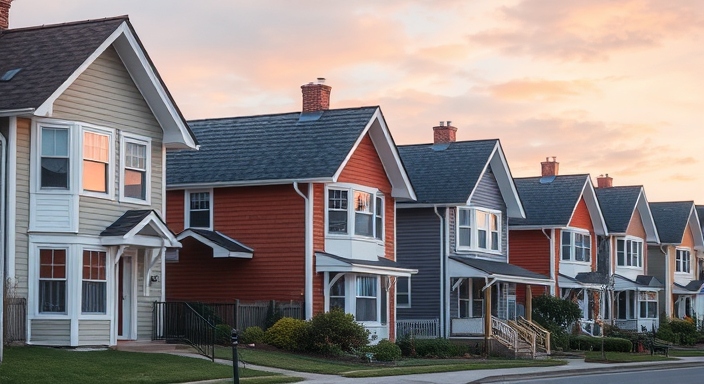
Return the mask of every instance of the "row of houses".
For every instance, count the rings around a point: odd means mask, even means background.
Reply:
[[[126,17],[8,30],[9,0],[0,0],[0,181],[0,248],[6,300],[26,300],[24,332],[28,344],[65,346],[116,345],[119,340],[144,340],[152,337],[154,302],[179,301],[231,302],[236,299],[303,302],[305,318],[338,307],[353,315],[379,340],[431,324],[435,336],[472,339],[513,332],[509,320],[530,316],[531,296],[546,293],[577,301],[583,310],[585,331],[595,333],[594,320],[605,319],[629,329],[657,326],[658,316],[695,316],[702,281],[703,231],[693,202],[649,203],[642,187],[613,187],[609,177],[600,178],[595,189],[589,175],[559,175],[556,159],[543,161],[541,177],[514,179],[499,140],[456,141],[456,129],[449,121],[432,128],[434,140],[431,144],[397,146],[379,106],[330,110],[330,88],[322,79],[302,86],[302,111],[280,114],[186,121]]]

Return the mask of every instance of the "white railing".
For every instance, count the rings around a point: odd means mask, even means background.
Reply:
[[[530,349],[532,359],[535,358],[536,352],[536,333],[530,329],[521,325],[517,322],[510,319],[507,323],[516,330],[518,337],[526,343],[527,343]]]
[[[538,324],[528,320],[522,317],[517,318],[517,323],[529,329],[535,333],[535,344],[537,348],[542,348],[548,355],[551,353],[550,346],[550,332]]]
[[[516,330],[506,323],[494,316],[491,316],[492,333],[496,339],[507,347],[511,349],[515,352],[518,348],[518,334]]]
[[[415,319],[411,320],[396,320],[396,339],[409,335],[418,338],[436,338],[440,337],[439,324],[439,319]]]
[[[451,319],[451,335],[457,337],[475,335],[484,335],[484,318],[480,317],[478,318],[455,318]]]

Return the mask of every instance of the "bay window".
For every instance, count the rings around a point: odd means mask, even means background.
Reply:
[[[106,252],[85,250],[83,252],[82,289],[82,302],[81,309],[82,313],[101,314],[106,314],[107,298],[106,258]]]
[[[66,249],[39,249],[39,313],[58,313],[62,314],[66,313],[66,257],[67,253]]]
[[[591,256],[591,237],[589,234],[563,230],[561,237],[561,259],[567,261],[590,262]]]
[[[625,239],[617,239],[617,265],[622,266],[643,267],[643,240]]]
[[[47,127],[41,127],[41,162],[40,185],[42,189],[69,189],[70,165],[70,147],[69,128]]]
[[[368,236],[372,236],[374,231],[374,222],[373,218],[374,214],[372,210],[372,195],[366,192],[354,191],[354,195],[355,205],[354,209],[355,215],[355,235]]]
[[[493,252],[499,252],[501,247],[501,218],[500,213],[459,206],[456,224],[457,230],[457,248],[460,250],[483,250]]]
[[[357,276],[356,281],[356,312],[355,319],[360,322],[369,321],[378,321],[377,300],[377,286],[378,278],[374,276]]]
[[[639,291],[640,311],[639,318],[657,318],[658,314],[658,310],[657,306],[658,302],[658,296],[657,292],[647,291]]]
[[[685,249],[676,249],[675,272],[686,273],[690,273],[690,251]]]
[[[85,130],[83,133],[83,172],[82,176],[83,182],[83,190],[89,192],[94,192],[108,194],[109,183],[110,179],[110,135]]]
[[[330,311],[334,308],[339,308],[345,311],[345,279],[342,275],[330,288]]]
[[[331,188],[327,192],[327,233],[338,235],[351,235],[361,237],[375,238],[379,240],[383,240],[384,217],[383,196],[372,192],[353,189]],[[350,203],[350,197],[354,200]]]

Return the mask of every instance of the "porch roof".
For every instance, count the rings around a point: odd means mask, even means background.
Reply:
[[[659,291],[665,288],[663,285],[658,279],[653,276],[643,275],[638,275],[635,281],[620,275],[614,275],[614,291],[625,291],[629,290],[640,291]]]
[[[673,282],[673,294],[693,295],[701,292],[702,287],[704,284],[704,280],[692,280],[685,286]]]
[[[405,277],[409,277],[413,274],[419,273],[417,269],[412,269],[402,268],[397,262],[384,258],[380,257],[376,260],[351,259],[323,252],[316,252],[316,272],[328,272],[363,273],[388,276]]]
[[[595,282],[592,278],[585,278],[579,274],[576,276],[581,277],[582,281],[577,278],[570,277],[563,274],[558,274],[558,284],[560,288],[570,288],[591,289],[600,290],[603,284]]]
[[[119,218],[104,230],[100,234],[102,245],[131,245],[155,248],[167,247],[174,248],[180,248],[181,244],[157,213],[153,210],[128,210]]]
[[[178,241],[190,237],[212,248],[214,258],[252,258],[254,250],[244,244],[217,231],[190,228],[181,232],[177,237]]]
[[[450,277],[485,277],[501,281],[537,285],[553,285],[555,281],[544,275],[530,271],[521,267],[507,263],[459,256],[449,256],[450,262],[449,268],[450,272]]]

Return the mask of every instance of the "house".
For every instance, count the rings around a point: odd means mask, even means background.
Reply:
[[[638,331],[656,329],[659,324],[659,316],[658,293],[664,289],[662,282],[648,274],[648,244],[660,244],[658,233],[642,186],[613,186],[613,178],[608,175],[597,177],[597,185],[596,194],[608,229],[607,246],[598,248],[597,265],[598,272],[605,276],[609,276],[613,285],[609,290],[610,297],[605,306],[604,320],[623,329]]]
[[[10,1],[2,0],[0,6],[0,92],[0,141],[2,149],[1,229],[4,234],[1,248],[6,284],[11,286],[12,298],[26,300],[26,339],[29,344],[58,346],[115,345],[118,339],[150,339],[152,330],[152,302],[164,298],[163,257],[166,249],[181,246],[163,221],[165,151],[175,148],[195,150],[197,143],[127,18],[120,17],[17,29],[6,29]]]
[[[431,321],[439,321],[438,332],[426,336],[463,339],[484,338],[488,339],[501,328],[505,329],[508,321],[524,315],[530,316],[530,310],[525,310],[517,303],[525,300],[517,298],[517,287],[554,285],[554,281],[544,275],[510,264],[507,223],[510,218],[524,218],[525,214],[499,140],[456,141],[456,129],[449,121],[433,128],[435,141],[431,144],[399,146],[399,152],[417,194],[417,201],[397,203],[397,261],[406,268],[418,269],[418,274],[409,278],[399,278],[396,285],[396,301],[399,327],[404,326],[409,334]]]
[[[661,244],[648,244],[648,271],[664,283],[665,287],[660,296],[661,311],[668,317],[682,318],[687,317],[696,317],[699,322],[704,318],[702,311],[704,304],[700,295],[704,281],[702,274],[704,270],[704,240],[702,236],[702,229],[694,203],[690,201],[681,201],[677,202],[652,202],[650,206],[658,232]]]
[[[338,306],[354,316],[378,339],[394,337],[394,283],[397,277],[409,277],[415,270],[399,267],[395,261],[396,221],[395,207],[397,199],[414,199],[415,195],[380,108],[376,106],[329,110],[331,87],[320,80],[302,86],[303,102],[302,112],[191,121],[190,125],[201,143],[199,152],[175,152],[167,155],[167,223],[184,244],[177,258],[167,264],[167,299],[208,302],[231,302],[235,299],[291,301],[304,302],[306,318]]]
[[[597,241],[597,236],[606,236],[607,230],[589,174],[569,175],[559,175],[559,164],[555,158],[541,162],[541,177],[516,178],[514,181],[527,216],[509,220],[510,238],[509,236],[510,263],[550,277],[556,282],[547,290],[534,293],[546,293],[573,301],[579,305],[584,316],[580,322],[585,332],[598,335],[598,331],[594,325],[595,320],[603,317],[603,301],[599,299],[606,282],[603,275],[597,273],[597,248],[605,245],[605,241]]]

